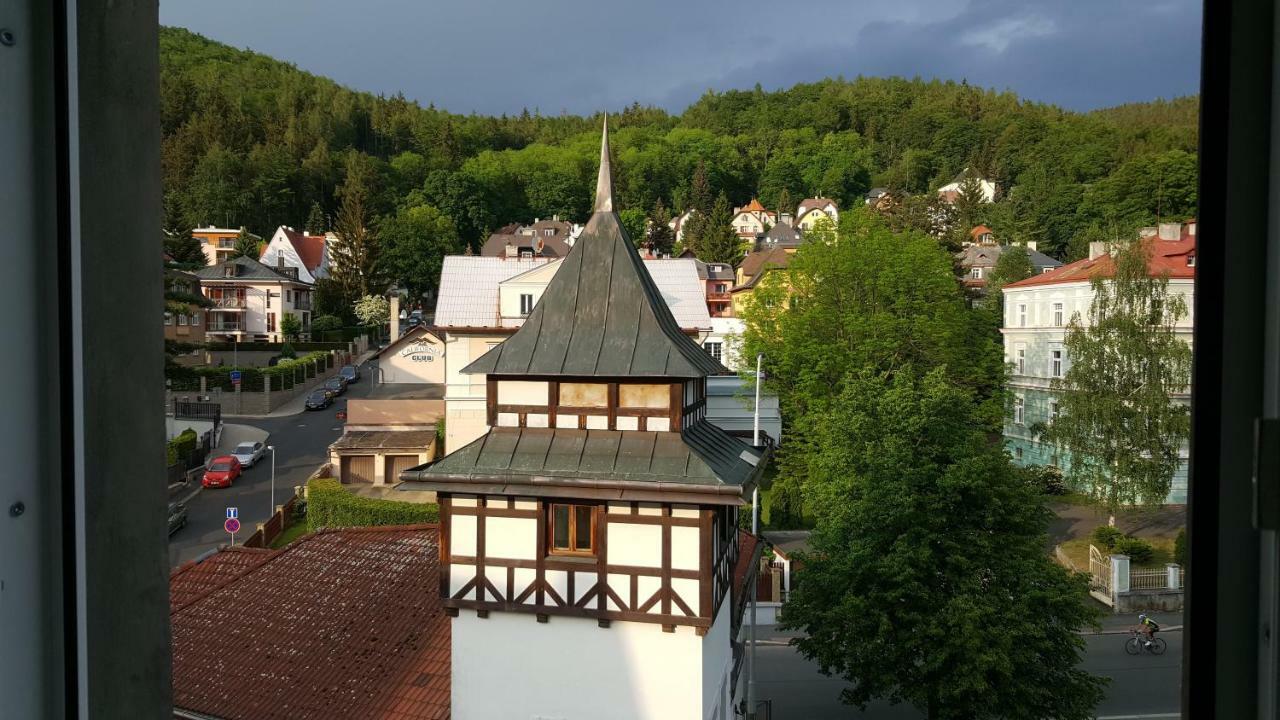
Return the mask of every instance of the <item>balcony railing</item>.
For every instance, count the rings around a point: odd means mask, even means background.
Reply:
[[[247,306],[247,299],[243,296],[224,296],[210,298],[213,303],[213,309],[245,309]]]
[[[312,310],[312,300],[307,296],[306,298],[295,299],[294,306],[295,309],[304,311],[308,311]]]
[[[244,324],[238,321],[210,321],[207,325],[206,332],[237,332],[243,330]]]

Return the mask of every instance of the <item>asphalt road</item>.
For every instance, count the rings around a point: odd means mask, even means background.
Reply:
[[[1162,656],[1143,655],[1128,656],[1122,647],[1128,635],[1091,635],[1086,638],[1087,653],[1083,666],[1089,671],[1112,680],[1105,698],[1096,711],[1099,718],[1117,720],[1171,720],[1178,716],[1180,700],[1182,631],[1161,632],[1168,644],[1168,651]],[[873,703],[863,712],[839,702],[839,694],[844,682],[820,674],[816,666],[802,657],[792,648],[784,644],[767,643],[758,647],[757,694],[758,700],[772,700],[772,720],[829,720],[855,718],[874,718],[878,720],[918,720],[924,716],[912,707],[885,703]]]
[[[269,451],[256,466],[247,469],[231,488],[204,489],[188,502],[188,524],[171,536],[169,545],[170,565],[174,567],[228,542],[231,538],[223,529],[227,506],[238,507],[243,530],[235,536],[239,544],[256,530],[257,523],[265,522],[274,510],[271,501],[271,455]],[[372,383],[367,367],[362,366],[362,378],[326,410],[303,412],[293,416],[257,419],[235,418],[227,421],[257,427],[270,433],[266,443],[276,448],[275,487],[275,504],[284,504],[296,485],[301,485],[327,458],[329,445],[342,434],[343,422],[334,416],[349,397],[362,398],[368,396]]]

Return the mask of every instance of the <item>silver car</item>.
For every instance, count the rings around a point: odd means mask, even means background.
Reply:
[[[238,445],[230,454],[237,458],[241,465],[246,468],[253,466],[265,454],[266,448],[265,444],[261,442],[246,442]]]

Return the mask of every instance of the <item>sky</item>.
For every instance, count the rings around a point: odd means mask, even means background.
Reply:
[[[1021,97],[1079,110],[1197,93],[1199,87],[1201,8],[1199,0],[812,0],[799,3],[747,0],[275,0],[160,0],[160,20],[233,46],[258,51],[359,90],[404,96],[457,113],[514,114],[526,108],[548,114],[613,111],[635,102],[680,112],[708,90],[749,89],[758,83],[769,90],[830,77],[897,76],[949,79],[1018,93]]]

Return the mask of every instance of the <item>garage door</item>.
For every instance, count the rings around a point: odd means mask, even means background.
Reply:
[[[373,483],[375,474],[375,458],[371,455],[359,455],[355,456],[346,456],[342,458],[342,468],[341,479],[343,483]]]
[[[414,467],[420,464],[418,455],[390,455],[386,457],[385,476],[385,482],[388,484],[394,484],[399,482],[399,473],[404,470]]]

